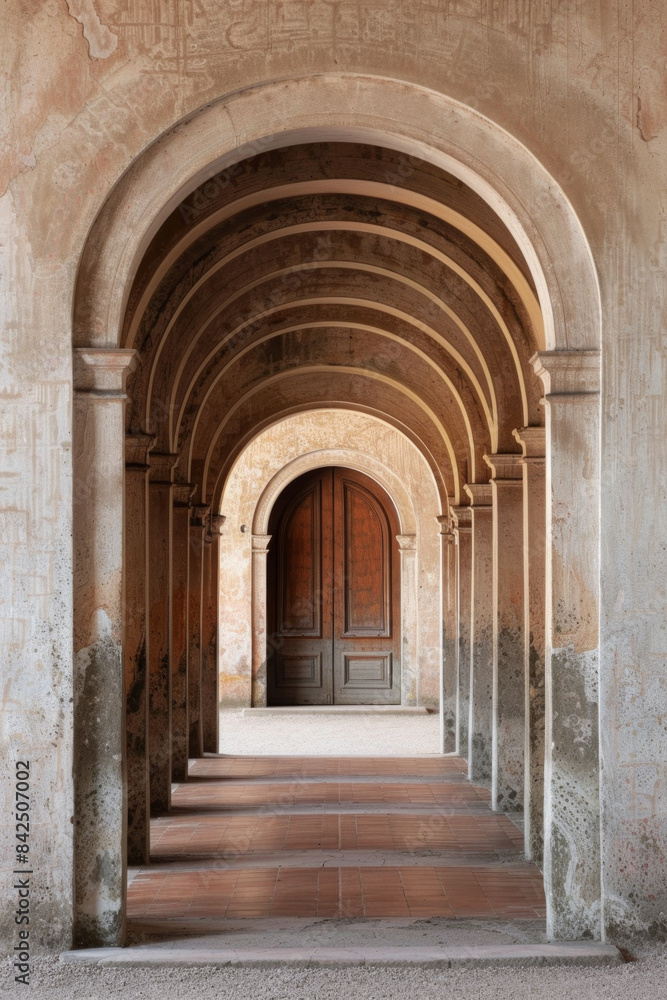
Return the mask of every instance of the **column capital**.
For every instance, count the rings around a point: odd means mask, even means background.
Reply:
[[[149,475],[149,481],[153,483],[166,483],[171,484],[174,470],[180,459],[180,455],[173,453],[150,452],[148,456],[148,462],[150,470]]]
[[[522,460],[529,459],[544,459],[546,454],[546,428],[540,426],[530,427],[515,428],[512,433],[515,439],[521,446],[523,451]]]
[[[226,515],[220,514],[212,514],[210,518],[210,529],[212,535],[222,535],[223,526],[226,520]]]
[[[454,523],[455,530],[459,532],[464,531],[471,531],[472,525],[472,510],[471,506],[451,505],[450,510]]]
[[[81,348],[73,348],[73,381],[75,392],[94,398],[105,399],[125,399],[125,386],[128,375],[137,368],[139,356],[138,351],[130,349]]]
[[[555,395],[580,395],[597,394],[600,390],[600,350],[583,350],[581,351],[540,351],[533,355],[530,360],[534,370],[543,383],[547,397]]]
[[[197,490],[196,484],[179,482],[174,484],[172,493],[174,505],[181,507],[190,507],[195,494]]]
[[[440,526],[440,531],[439,533],[442,539],[447,542],[455,542],[455,535],[452,529],[452,518],[450,513],[436,516],[436,520]]]
[[[474,484],[464,484],[464,490],[469,497],[473,508],[488,507],[492,507],[492,488],[490,483],[476,483]]]
[[[498,453],[499,454],[484,455],[484,460],[490,468],[492,472],[493,480],[505,480],[522,479],[523,475],[523,469],[522,456],[517,454],[511,453],[504,454]]]
[[[211,544],[213,539],[222,535],[222,528],[226,519],[226,515],[214,514],[210,513],[208,517],[206,523],[205,543]]]
[[[139,467],[143,469],[148,468],[148,454],[157,442],[157,436],[149,434],[127,434],[125,437],[125,460],[126,466],[133,467]]]
[[[270,534],[253,534],[251,537],[252,549],[253,553],[267,553],[269,544],[272,537]]]
[[[406,551],[416,551],[417,543],[416,534],[398,534],[395,536],[398,543],[398,547],[401,552]]]
[[[196,504],[191,506],[191,516],[190,523],[192,527],[205,528],[207,519],[210,511],[210,505],[204,504]]]

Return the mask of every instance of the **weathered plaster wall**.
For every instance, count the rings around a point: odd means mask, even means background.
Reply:
[[[264,430],[248,444],[233,467],[222,494],[221,511],[226,517],[221,540],[220,563],[220,629],[219,633],[220,693],[222,704],[251,705],[252,632],[252,531],[256,521],[258,504],[269,482],[286,466],[301,456],[309,456],[313,466],[329,464],[331,451],[349,455],[349,463],[373,476],[368,457],[388,473],[383,485],[390,491],[395,479],[403,489],[398,501],[399,516],[403,492],[410,505],[414,523],[400,528],[416,534],[418,575],[416,675],[413,695],[419,705],[439,707],[439,592],[440,582],[439,527],[436,519],[440,512],[441,503],[431,471],[415,445],[394,428],[376,418],[349,410],[331,409],[292,415]]]
[[[55,948],[70,942],[72,663],[71,506],[70,442],[72,289],[84,239],[108,192],[135,157],[175,122],[204,104],[259,81],[326,72],[362,72],[417,82],[471,105],[524,143],[565,189],[590,241],[600,283],[603,317],[601,689],[600,693],[605,921],[613,933],[664,932],[667,889],[667,686],[664,581],[667,577],[667,529],[664,514],[667,437],[664,417],[667,103],[665,72],[667,8],[650,0],[574,0],[488,4],[482,0],[371,0],[363,4],[199,0],[196,4],[88,0],[83,2],[13,0],[3,7],[2,60],[12,84],[3,91],[4,150],[0,173],[1,267],[2,543],[6,579],[0,612],[4,639],[2,732],[11,747],[8,764],[29,754],[33,767],[35,941]],[[3,885],[13,864],[11,831],[2,840]],[[279,127],[282,108],[279,88],[266,116]],[[11,932],[13,903],[4,893],[3,930]],[[116,331],[100,331],[112,347]],[[13,812],[3,797],[3,816]]]

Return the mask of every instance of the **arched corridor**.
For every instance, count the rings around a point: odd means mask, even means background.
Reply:
[[[391,0],[159,0],[9,0],[3,5],[4,137],[0,171],[0,537],[5,585],[0,591],[3,676],[0,723],[8,770],[4,788],[5,943],[13,955],[111,948],[127,960],[140,883],[165,876],[161,898],[175,896],[188,864],[219,873],[236,826],[264,845],[259,874],[215,894],[215,906],[246,905],[254,877],[276,889],[283,860],[312,891],[314,868],[393,868],[392,886],[406,875],[408,909],[419,891],[444,905],[477,843],[485,823],[497,830],[490,884],[505,864],[537,887],[542,936],[567,945],[559,955],[602,955],[667,937],[667,588],[665,325],[667,99],[662,86],[667,5],[569,0],[556,4]],[[188,831],[216,856],[167,863],[159,852]],[[422,852],[408,843],[428,826],[427,799],[448,832]],[[258,861],[250,848],[233,859],[237,873]],[[271,722],[281,739],[244,739]],[[279,813],[286,784],[303,772],[296,793]],[[390,947],[416,943],[404,925]],[[451,801],[464,788],[478,813]],[[333,907],[334,876],[324,873],[324,893]],[[289,493],[319,481],[319,495]]]
[[[173,783],[187,781],[188,759],[217,752],[220,677],[249,678],[251,704],[261,705],[266,697],[266,555],[270,544],[269,515],[282,487],[297,475],[297,470],[331,464],[386,471],[401,482],[415,531],[390,529],[400,548],[401,702],[436,707],[442,712],[442,750],[465,758],[470,779],[491,785],[491,805],[498,812],[525,812],[527,854],[540,863],[544,855],[548,926],[552,937],[599,936],[599,855],[589,848],[598,835],[595,690],[589,684],[595,640],[589,610],[596,602],[595,561],[598,528],[580,498],[596,490],[596,325],[585,245],[570,218],[569,240],[549,246],[555,192],[534,163],[532,183],[548,191],[535,218],[517,216],[464,161],[422,144],[377,131],[313,129],[261,138],[216,159],[204,145],[196,152],[209,160],[184,190],[177,173],[172,196],[154,186],[160,177],[160,158],[127,176],[122,190],[132,190],[131,213],[143,212],[143,235],[119,212],[124,196],[120,190],[110,198],[89,239],[79,273],[74,329],[83,332],[99,328],[96,316],[118,316],[118,349],[80,341],[74,346],[79,411],[77,461],[87,463],[90,488],[76,518],[78,595],[92,593],[112,619],[109,633],[85,624],[77,642],[78,656],[89,663],[116,655],[106,636],[122,625],[125,705],[110,702],[104,728],[123,714],[127,740],[127,859],[133,865],[149,860],[149,816],[169,812]],[[122,798],[115,805],[106,788],[122,779],[114,757],[108,758],[95,790],[82,763],[77,781],[78,931],[80,941],[99,941],[122,932],[124,893],[123,864],[103,891],[89,873],[99,853],[125,837]],[[545,693],[553,705],[575,701],[580,732],[573,757],[568,732],[562,745],[547,738],[562,710],[545,720]],[[549,666],[549,634],[555,608],[568,634],[562,690]],[[246,466],[238,487],[231,485],[254,442],[274,433],[270,461]],[[125,517],[124,557],[106,538],[109,524]],[[107,817],[103,832],[83,814],[102,796]],[[574,267],[581,294],[577,301],[562,297],[562,281]],[[124,499],[110,485],[124,475],[113,458],[125,433]],[[232,587],[224,552],[246,547]],[[366,440],[336,438],[335,427],[365,428]],[[365,455],[361,466],[331,459],[331,451]],[[108,551],[111,571],[102,574],[90,551]],[[304,434],[278,444],[273,429],[290,427]],[[549,525],[546,514],[556,502],[569,516]],[[85,702],[79,704],[78,731],[90,733]],[[314,462],[313,426],[319,415],[321,453]],[[478,121],[467,122],[471,148],[480,141]],[[125,613],[111,611],[122,579]],[[563,323],[563,311],[580,310],[576,327]],[[103,526],[89,497],[99,496],[106,515]],[[493,156],[494,128],[485,129],[486,155]],[[250,496],[255,505],[240,524],[236,515]],[[544,430],[544,396],[551,417],[549,442]],[[519,169],[520,148],[502,153]],[[546,463],[550,462],[552,495],[546,498]],[[174,156],[185,132],[175,134]]]

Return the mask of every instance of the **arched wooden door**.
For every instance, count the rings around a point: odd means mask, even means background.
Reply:
[[[400,657],[400,571],[396,538],[399,528],[395,507],[384,491],[370,477],[346,468],[324,468],[306,474],[287,486],[275,505],[269,527],[271,537],[267,567],[268,628],[267,667],[268,705],[401,704]]]

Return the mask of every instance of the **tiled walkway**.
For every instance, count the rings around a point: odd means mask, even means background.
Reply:
[[[171,814],[151,821],[152,865],[136,874],[128,889],[129,920],[158,922],[210,919],[286,917],[416,917],[543,918],[545,905],[540,871],[521,857],[522,835],[507,817],[491,812],[487,789],[469,784],[464,775],[465,763],[457,758],[272,758],[224,757],[193,762],[190,781],[175,790]]]

